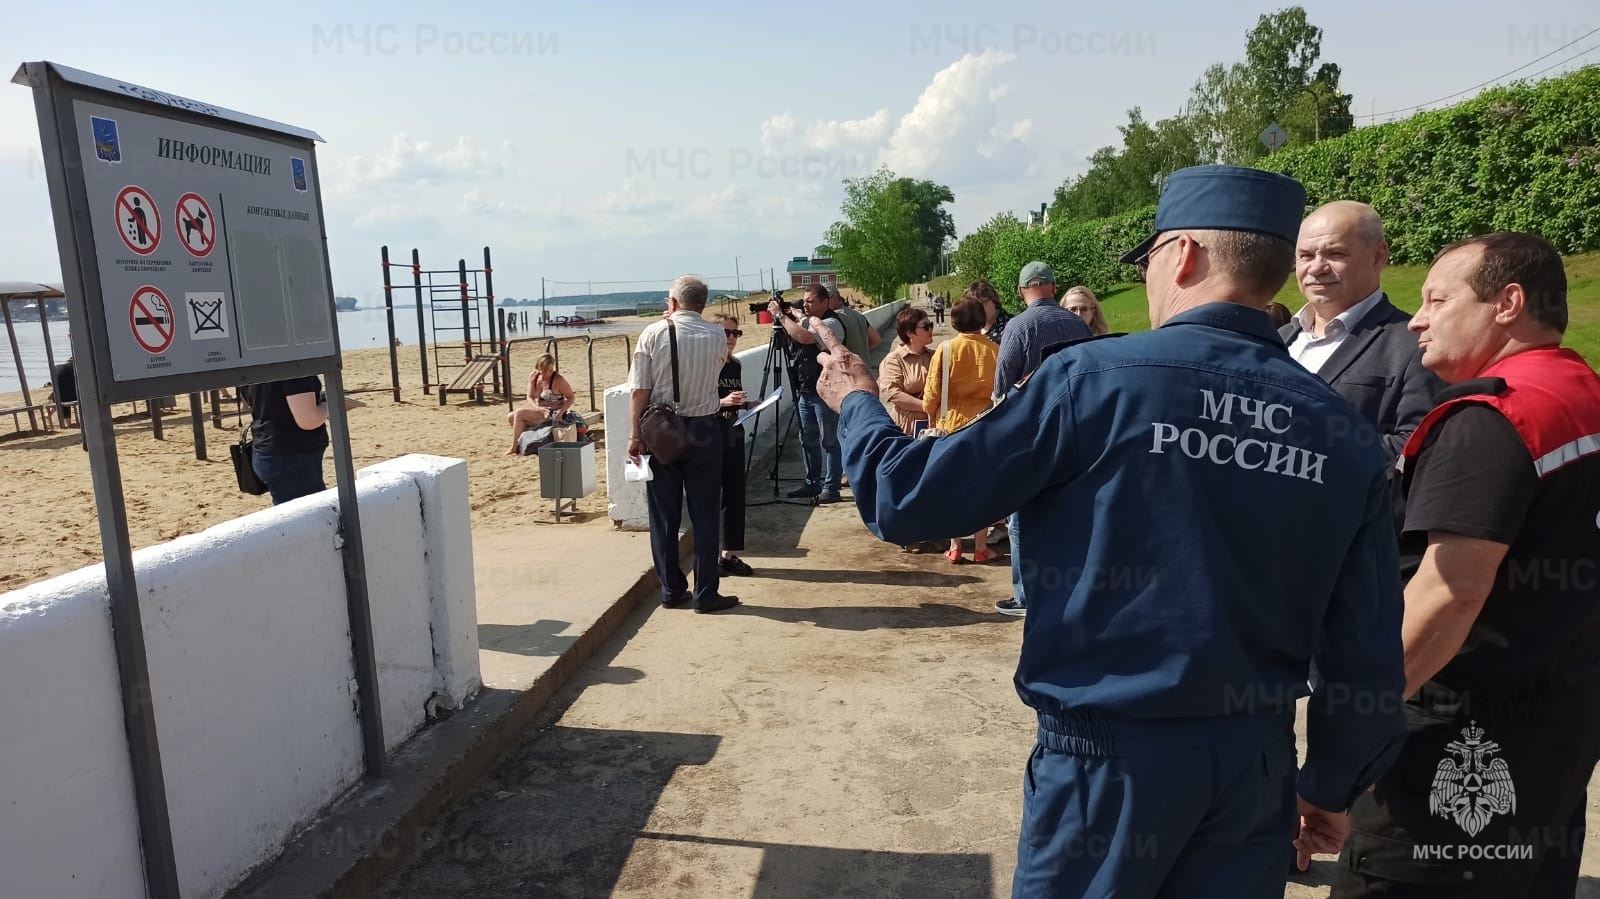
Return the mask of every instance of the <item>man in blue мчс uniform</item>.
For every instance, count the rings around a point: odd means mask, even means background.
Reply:
[[[989,413],[948,437],[922,441],[903,435],[884,411],[866,366],[831,339],[818,394],[840,411],[845,464],[860,513],[876,537],[897,545],[969,532],[1017,511],[1030,538],[1022,545],[1029,609],[1015,682],[1022,700],[1039,712],[1038,741],[1027,764],[1015,897],[1280,896],[1293,853],[1303,870],[1312,854],[1336,853],[1350,829],[1346,810],[1392,761],[1402,737],[1402,595],[1384,455],[1367,422],[1329,386],[1290,357],[1265,310],[1289,273],[1306,194],[1297,181],[1257,170],[1207,165],[1171,175],[1156,213],[1156,234],[1125,257],[1146,272],[1152,332],[1076,342],[1052,354]],[[1318,673],[1308,710],[1308,758],[1295,776],[1294,700],[1305,695],[1313,661]]]

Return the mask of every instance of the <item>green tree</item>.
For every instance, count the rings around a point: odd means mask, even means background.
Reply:
[[[1192,89],[1189,106],[1208,161],[1249,165],[1267,153],[1258,136],[1274,120],[1284,127],[1292,145],[1303,145],[1348,132],[1353,126],[1350,95],[1339,92],[1340,68],[1332,63],[1320,63],[1323,30],[1310,22],[1303,7],[1293,6],[1261,17],[1246,38],[1246,60],[1229,65],[1215,64],[1205,71]]]
[[[825,238],[836,266],[845,281],[880,301],[894,298],[900,285],[917,281],[929,270],[928,255],[919,227],[918,208],[911,198],[912,192],[897,186],[894,174],[884,166],[872,174],[844,180],[845,196],[841,209],[843,219],[830,227]]]
[[[988,277],[991,260],[997,240],[1002,233],[1025,229],[1023,225],[1012,212],[1007,211],[996,214],[987,222],[961,240],[953,255],[953,262],[956,270],[964,279],[971,280]]]
[[[918,244],[923,253],[920,270],[912,280],[922,280],[936,273],[946,240],[956,237],[955,227],[950,213],[943,205],[954,202],[953,192],[948,187],[926,180],[915,180],[908,178],[897,178],[891,182],[890,189],[913,206]]]
[[[1119,129],[1123,138],[1123,148],[1103,147],[1090,158],[1090,168],[1083,175],[1065,182],[1057,188],[1051,210],[1051,222],[1076,221],[1113,215],[1156,202],[1165,179],[1174,170],[1200,162],[1200,146],[1191,122],[1181,115],[1151,124],[1145,121],[1139,106],[1128,110],[1128,123]]]

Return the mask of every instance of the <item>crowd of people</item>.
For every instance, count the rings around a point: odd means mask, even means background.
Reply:
[[[1165,184],[1152,236],[1122,257],[1146,282],[1151,331],[1110,336],[1092,293],[1072,288],[1058,298],[1050,266],[1032,262],[1018,274],[1024,311],[1008,315],[992,285],[974,281],[948,311],[957,336],[935,347],[929,310],[903,309],[895,319],[896,345],[876,375],[824,290],[807,292],[804,318],[772,310],[809,361],[799,395],[808,430],[804,495],[835,502],[844,484],[869,531],[890,544],[942,543],[955,562],[972,534],[976,562],[995,558],[985,532],[1007,523],[1014,589],[1001,611],[1027,617],[1015,682],[1040,725],[1028,766],[1014,896],[1282,895],[1286,874],[1335,852],[1333,896],[1535,897],[1574,894],[1582,851],[1587,782],[1600,758],[1600,571],[1600,376],[1561,340],[1568,321],[1564,267],[1554,247],[1534,234],[1504,232],[1464,238],[1437,251],[1415,316],[1397,309],[1379,284],[1389,256],[1380,215],[1367,204],[1334,201],[1305,215],[1305,189],[1291,178],[1251,169],[1206,165],[1174,173]],[[690,598],[674,549],[684,493],[695,525],[695,609],[709,613],[739,604],[718,591],[723,408],[745,400],[717,387],[732,325],[704,320],[705,285],[680,278],[668,321],[646,330],[634,361],[632,458],[648,454],[639,415],[671,386],[692,452],[657,469],[649,488],[653,543],[666,606]],[[1306,303],[1292,315],[1273,299],[1291,272]],[[1305,758],[1296,758],[1295,701],[1308,697]]]

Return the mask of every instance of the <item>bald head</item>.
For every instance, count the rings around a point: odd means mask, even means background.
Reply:
[[[1317,208],[1303,221],[1301,234],[1304,234],[1307,225],[1339,228],[1372,246],[1386,242],[1382,220],[1375,208],[1368,204],[1347,200],[1331,201]]]
[[[1390,258],[1381,218],[1371,205],[1352,201],[1335,201],[1319,207],[1302,222],[1296,246],[1296,281],[1311,311],[1314,332],[1320,335],[1322,326],[1379,290],[1381,273]]]

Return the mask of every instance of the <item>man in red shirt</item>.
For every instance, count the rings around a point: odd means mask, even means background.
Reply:
[[[1497,233],[1458,242],[1439,251],[1422,289],[1423,305],[1409,325],[1419,337],[1423,365],[1450,384],[1400,453],[1408,537],[1426,536],[1421,566],[1406,588],[1404,625],[1407,737],[1401,757],[1351,811],[1354,832],[1345,846],[1331,896],[1495,897],[1573,896],[1585,837],[1586,786],[1600,758],[1600,378],[1577,352],[1560,347],[1568,319],[1565,272],[1555,247],[1533,234]]]

